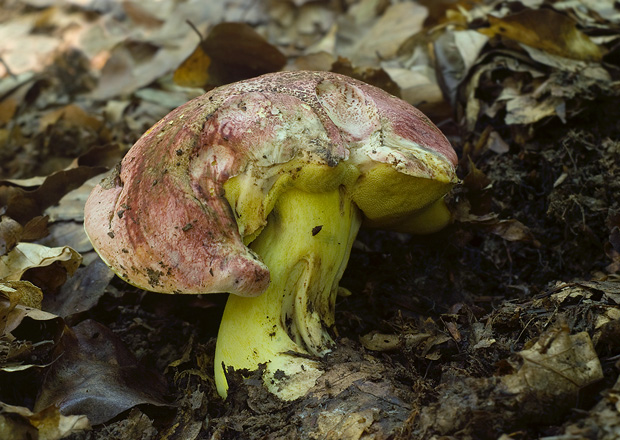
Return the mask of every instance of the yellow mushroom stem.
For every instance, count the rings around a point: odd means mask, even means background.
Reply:
[[[281,194],[268,218],[267,224],[250,246],[270,269],[271,279],[268,289],[260,296],[252,298],[230,295],[220,326],[215,356],[215,379],[219,394],[226,397],[228,388],[225,372],[229,367],[254,371],[264,364],[263,380],[266,387],[282,399],[291,400],[304,395],[313,385],[322,372],[318,359],[330,350],[334,343],[329,333],[334,324],[334,311],[339,282],[347,265],[351,249],[361,223],[362,216],[345,187],[341,186],[328,192],[312,193],[295,188],[289,189]]]

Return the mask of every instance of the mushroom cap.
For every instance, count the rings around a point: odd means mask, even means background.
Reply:
[[[167,293],[197,293],[228,292],[244,296],[255,296],[265,290],[269,282],[269,270],[246,244],[263,228],[279,192],[294,185],[312,193],[346,185],[352,188],[354,200],[375,226],[382,226],[382,204],[366,200],[374,197],[375,180],[384,175],[395,173],[441,184],[441,195],[457,181],[455,170],[457,156],[446,138],[426,116],[409,104],[377,88],[345,76],[326,72],[295,71],[274,73],[217,88],[172,111],[144,134],[130,150],[116,169],[92,191],[85,208],[85,229],[95,249],[106,263],[124,280],[143,289]],[[393,223],[406,213],[387,213],[388,225]],[[429,204],[438,198],[431,189],[428,201],[416,202],[416,206]],[[369,184],[359,185],[365,178]]]

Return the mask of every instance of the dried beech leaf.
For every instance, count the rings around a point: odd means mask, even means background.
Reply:
[[[511,393],[528,393],[535,390],[560,396],[565,394],[576,395],[580,389],[603,378],[603,373],[601,365],[589,335],[586,331],[571,336],[567,328],[563,327],[561,329],[544,334],[531,348],[519,352],[519,356],[523,359],[523,366],[514,374],[505,376],[501,379]]]
[[[19,243],[12,251],[5,255],[0,257],[0,279],[13,281],[20,280],[26,271],[30,269],[48,266],[58,261],[70,276],[72,275],[80,265],[82,258],[76,251],[67,246],[54,248],[50,248],[38,244],[28,243]]]
[[[6,180],[0,181],[0,205],[6,205],[8,215],[23,225],[34,217],[42,215],[46,208],[55,204],[68,192],[80,186],[87,180],[106,171],[105,167],[78,166],[78,167],[56,172],[48,176],[25,180]],[[34,185],[37,189],[31,189]]]
[[[364,347],[370,350],[377,351],[392,351],[400,348],[402,344],[398,335],[396,334],[384,334],[374,331],[360,337],[360,341]]]
[[[26,281],[5,281],[0,284],[0,334],[4,336],[17,328],[26,317],[36,321],[49,321],[58,319],[58,316],[52,314],[39,309],[43,295],[39,288]]]
[[[509,219],[505,220],[499,220],[496,224],[491,225],[490,230],[492,233],[497,235],[508,241],[520,241],[531,242],[536,245],[539,244],[534,237],[529,228],[517,220],[513,219]]]
[[[61,415],[58,408],[52,406],[35,413],[24,407],[19,407],[10,405],[0,402],[0,438],[7,439],[20,439],[59,440],[68,436],[71,434],[90,429],[90,425],[87,417],[82,415],[66,416]]]
[[[27,241],[34,241],[47,236],[49,232],[48,228],[48,224],[49,218],[46,216],[37,216],[28,221],[24,227],[22,235],[22,240]]]
[[[600,61],[603,54],[600,48],[586,35],[577,29],[575,20],[563,14],[546,8],[534,10],[527,9],[515,14],[500,18],[489,15],[488,19],[491,27],[478,30],[482,33],[490,37],[498,35],[560,56],[588,61]]]
[[[191,87],[217,86],[281,70],[286,62],[286,57],[274,46],[268,42],[250,26],[244,23],[229,22],[216,24],[210,31],[208,35],[174,73],[174,81],[179,85]]]
[[[175,71],[173,77],[174,82],[179,85],[185,87],[192,87],[196,88],[203,87],[208,84],[209,78],[209,68],[211,64],[211,59],[204,50],[200,44],[199,44],[194,51]]]
[[[21,225],[16,221],[7,216],[2,216],[0,219],[0,256],[4,255],[13,249],[21,239],[23,229]]]
[[[64,123],[69,127],[85,127],[93,131],[99,131],[104,123],[98,118],[89,114],[82,108],[74,104],[70,104],[45,114],[40,121],[40,129],[41,131],[45,130],[48,126],[56,124],[60,122]]]
[[[163,396],[166,392],[165,380],[155,371],[139,364],[134,355],[112,331],[95,321],[87,320],[70,329],[66,330],[55,352],[58,358],[49,368],[35,405],[35,411],[55,404],[63,415],[78,414],[85,414],[94,426],[103,423],[124,411],[137,405],[148,404],[159,406],[166,406]]]
[[[368,25],[357,26],[360,38],[350,51],[339,52],[348,57],[358,66],[375,66],[382,60],[394,57],[402,43],[414,34],[421,30],[429,12],[427,8],[415,2],[405,2],[392,4],[380,15],[375,23],[368,29]]]

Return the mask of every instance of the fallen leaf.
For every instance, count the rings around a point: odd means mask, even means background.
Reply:
[[[83,109],[77,105],[73,104],[69,104],[49,112],[42,117],[40,121],[40,130],[42,131],[51,125],[57,124],[61,121],[69,127],[85,127],[91,130],[96,131],[100,130],[103,124],[102,120],[95,116],[89,114]]]
[[[10,377],[1,377],[3,395],[11,395],[11,388],[18,388],[23,385],[11,380],[10,374],[34,368],[40,368],[46,366],[52,359],[50,355],[54,345],[59,339],[64,327],[64,321],[57,316],[39,309],[43,295],[39,288],[25,281],[0,282],[0,343],[3,353],[0,364],[0,371]]]
[[[87,180],[106,171],[105,167],[78,166],[70,169],[56,172],[48,176],[22,180],[0,180],[0,205],[7,205],[7,210],[6,214],[22,224],[26,223],[30,220],[41,215],[46,208],[55,204],[68,192],[78,187]]]
[[[390,5],[377,19],[370,28],[365,24],[358,26],[357,30],[361,36],[349,51],[340,49],[339,55],[347,56],[355,65],[363,67],[375,66],[382,60],[394,57],[397,53],[400,46],[405,40],[421,30],[428,13],[428,8],[415,2],[403,2]]]
[[[16,221],[7,216],[0,216],[0,256],[4,255],[13,249],[21,239],[23,229],[21,225]]]
[[[93,425],[104,423],[119,414],[137,405],[148,404],[159,406],[168,406],[163,397],[166,393],[166,384],[164,378],[153,369],[140,365],[134,355],[113,332],[103,325],[91,320],[87,320],[66,330],[55,351],[57,359],[48,369],[41,390],[34,407],[35,412],[55,404],[63,415],[85,414]]]
[[[179,85],[191,87],[204,87],[217,86],[281,70],[286,62],[286,57],[274,46],[268,42],[250,26],[244,23],[227,22],[215,25],[205,39],[201,41],[190,57],[185,60],[175,72],[174,81]]]
[[[75,433],[90,429],[90,424],[86,416],[80,415],[64,416],[60,414],[58,408],[51,406],[35,413],[31,411],[27,408],[10,405],[0,402],[0,437],[4,439],[28,439],[49,440],[59,440]]]
[[[14,98],[10,97],[1,101],[0,102],[0,127],[4,126],[12,119],[16,112],[18,103]]]
[[[52,294],[46,295],[43,301],[43,306],[45,310],[65,318],[87,311],[96,305],[113,277],[114,274],[101,259],[95,259],[88,266],[79,268],[73,277],[60,288],[58,292]]]
[[[400,348],[402,344],[398,335],[396,334],[384,334],[374,331],[360,337],[360,341],[362,345],[366,348],[370,350],[377,351],[392,351]]]
[[[509,391],[516,394],[529,393],[535,390],[552,395],[562,396],[567,394],[576,395],[581,388],[600,380],[604,377],[601,365],[591,340],[587,332],[582,332],[571,336],[566,326],[562,326],[560,329],[546,333],[530,348],[517,353],[523,360],[523,364],[515,374],[503,376],[502,381]]]
[[[568,16],[547,8],[539,9],[526,9],[520,12],[500,18],[491,15],[487,16],[491,27],[478,29],[478,31],[490,37],[499,36],[525,44],[564,57],[590,61],[600,61],[603,54],[602,50],[586,35],[577,28],[575,20]]]
[[[0,257],[0,280],[8,280],[13,281],[20,280],[26,271],[36,268],[45,267],[57,262],[64,268],[69,275],[73,274],[79,266],[81,262],[81,256],[75,251],[68,246],[52,248],[32,243],[21,242],[12,251],[5,255]]]
[[[49,232],[48,227],[49,216],[36,216],[30,220],[24,225],[23,230],[21,237],[21,240],[26,241],[32,241],[40,239],[48,235]]]
[[[537,246],[541,245],[535,238],[529,228],[522,223],[515,219],[506,219],[504,220],[499,220],[494,224],[490,226],[490,231],[508,241],[519,241],[530,242]]]

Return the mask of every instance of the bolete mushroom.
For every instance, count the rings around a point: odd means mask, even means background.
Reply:
[[[338,287],[360,225],[413,233],[429,233],[444,227],[451,218],[442,198],[456,182],[456,154],[440,130],[413,106],[377,88],[345,76],[326,72],[279,72],[217,88],[169,113],[138,140],[111,176],[96,186],[85,207],[85,229],[99,255],[122,279],[141,288],[157,292],[198,294],[216,292],[231,292],[220,326],[215,357],[215,379],[220,395],[227,396],[227,368],[256,370],[264,363],[263,380],[268,389],[285,400],[303,396],[322,372],[320,358],[333,348],[334,308]]]

